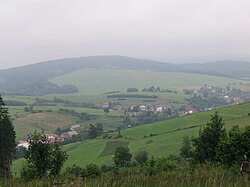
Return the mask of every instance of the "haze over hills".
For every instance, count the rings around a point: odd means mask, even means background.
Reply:
[[[56,84],[49,81],[50,79],[77,71],[78,70],[89,68],[94,69],[99,69],[108,70],[112,69],[121,70],[138,70],[158,72],[183,72],[199,74],[213,75],[233,78],[238,79],[250,79],[250,63],[233,61],[224,61],[199,64],[182,64],[178,65],[151,60],[134,58],[119,56],[88,56],[90,57],[71,58],[48,61],[35,64],[3,70],[0,70],[0,92],[35,95],[40,95],[56,93],[74,93],[78,91],[77,86],[67,84],[59,86]]]

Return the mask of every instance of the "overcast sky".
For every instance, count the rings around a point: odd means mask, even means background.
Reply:
[[[122,55],[136,57],[153,59],[176,63],[210,61],[227,59],[232,60],[241,60],[250,61],[250,0],[0,0],[0,69],[23,65],[53,59],[94,55]]]

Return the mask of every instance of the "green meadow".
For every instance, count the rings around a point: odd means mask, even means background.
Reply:
[[[79,94],[84,95],[89,95],[93,94],[96,95],[101,94],[112,91],[118,91],[125,92],[127,88],[135,87],[139,89],[147,88],[151,86],[159,86],[164,89],[171,89],[175,90],[198,88],[204,84],[213,85],[226,85],[230,83],[239,83],[239,80],[221,77],[204,75],[198,74],[187,73],[165,72],[159,72],[134,70],[96,69],[82,69],[68,74],[51,79],[50,81],[59,85],[68,84],[75,85],[79,90]]]
[[[46,132],[50,133],[54,132],[57,128],[65,128],[69,127],[73,124],[80,124],[83,126],[87,127],[91,124],[94,124],[100,122],[104,123],[104,129],[108,130],[116,128],[121,124],[122,118],[120,117],[121,113],[115,111],[107,114],[101,109],[82,108],[76,107],[54,106],[34,106],[33,109],[36,110],[42,110],[43,112],[36,113],[24,112],[24,106],[9,106],[8,108],[15,128],[16,134],[16,139],[18,140],[22,137],[36,130],[41,131],[42,129]],[[70,114],[60,113],[59,111],[60,107],[62,109],[73,110],[80,113],[82,112],[91,115],[95,115],[97,119],[86,120],[82,120]]]

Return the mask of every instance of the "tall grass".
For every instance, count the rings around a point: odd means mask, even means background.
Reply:
[[[244,187],[250,187],[250,181],[247,175],[243,176],[234,176],[225,172],[221,170],[212,170],[208,171],[201,169],[192,172],[181,171],[173,173],[164,173],[159,175],[151,176],[143,175],[139,174],[131,175],[104,175],[98,178],[91,179],[85,183],[87,186],[94,187],[98,186],[103,187],[135,187],[143,186],[144,187],[203,187],[237,187],[235,186]]]
[[[67,186],[100,187],[164,187],[250,187],[250,176],[246,175],[246,174],[242,176],[232,170],[228,170],[221,167],[208,165],[203,167],[202,166],[195,168],[184,168],[168,172],[159,173],[159,174],[151,176],[147,175],[141,173],[136,170],[122,170],[117,173],[112,173],[114,172],[103,174],[98,177],[81,178],[81,177],[76,178],[72,178],[68,176],[61,177],[52,179],[53,178],[46,178],[29,182],[21,181],[23,180],[17,179],[9,180],[4,182],[0,182],[0,186],[7,187],[31,187],[35,186],[37,187],[44,186],[42,187],[51,186]]]

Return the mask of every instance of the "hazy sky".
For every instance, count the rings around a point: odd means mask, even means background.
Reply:
[[[171,62],[196,62],[227,59],[238,60],[250,60],[250,0],[0,0],[0,69],[28,64],[46,60],[69,57],[74,57],[94,55],[122,55],[160,60]]]

